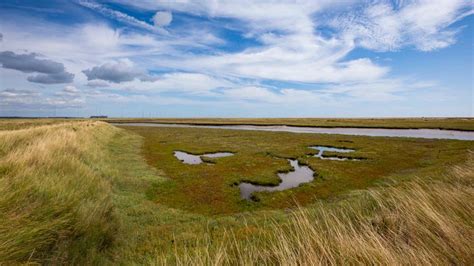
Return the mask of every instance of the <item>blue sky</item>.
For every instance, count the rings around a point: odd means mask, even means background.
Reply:
[[[474,116],[473,73],[473,1],[449,0],[423,1],[400,0],[360,1],[353,0],[287,1],[201,1],[113,0],[103,1],[81,0],[22,1],[5,0],[0,3],[0,116],[87,116],[101,114],[112,116],[147,117],[391,117],[418,116]]]

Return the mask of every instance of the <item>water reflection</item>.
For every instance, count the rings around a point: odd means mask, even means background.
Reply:
[[[301,184],[311,182],[314,178],[314,171],[307,166],[301,166],[297,160],[288,160],[293,168],[293,170],[287,173],[277,173],[281,180],[280,184],[276,186],[264,185],[257,185],[249,183],[239,183],[240,193],[241,197],[248,200],[252,200],[252,193],[259,191],[280,191],[292,188],[297,187]]]
[[[196,155],[188,153],[181,151],[174,151],[174,156],[179,160],[186,164],[193,164],[191,165],[199,164],[203,163],[202,157],[211,158],[217,158],[226,157],[234,155],[233,153],[227,152],[223,152],[209,153],[200,155]]]
[[[339,148],[324,146],[311,146],[308,148],[319,150],[318,154],[317,154],[313,156],[324,160],[330,160],[345,161],[349,160],[354,161],[358,161],[361,160],[356,158],[352,158],[333,156],[324,156],[324,152],[329,152],[348,153],[356,151],[352,149]]]

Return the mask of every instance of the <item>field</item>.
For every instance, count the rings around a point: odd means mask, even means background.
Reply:
[[[472,202],[474,198],[474,143],[465,141],[380,138],[263,132],[245,132],[215,129],[116,127],[100,121],[37,121],[29,123],[0,122],[0,261],[6,264],[27,263],[62,264],[165,264],[194,265],[225,264],[384,264],[471,264],[474,260],[474,231]],[[290,170],[286,158],[297,158],[317,172],[317,179],[290,191],[258,193],[258,203],[240,199],[235,183],[246,181],[264,184],[278,184],[276,172]],[[329,161],[307,156],[316,153],[309,145],[321,145],[352,148],[357,151],[346,155],[365,159],[360,161]],[[173,157],[174,150],[198,153],[221,151],[235,152],[234,156],[211,160],[212,164],[184,165]],[[473,124],[465,121],[457,126],[467,129]]]

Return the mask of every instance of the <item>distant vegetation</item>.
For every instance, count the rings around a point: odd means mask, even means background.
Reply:
[[[155,196],[164,185],[170,185],[168,171],[146,156],[163,147],[155,145],[142,149],[149,139],[102,122],[82,121],[41,124],[37,121],[29,123],[23,121],[21,125],[0,123],[0,169],[0,263],[8,264],[27,263],[58,264],[174,264],[182,265],[235,264],[261,265],[266,264],[458,264],[471,265],[474,260],[474,231],[472,203],[474,199],[474,154],[465,151],[472,148],[471,142],[423,140],[421,144],[413,140],[412,145],[435,150],[441,146],[464,147],[459,150],[429,156],[420,147],[420,157],[412,157],[422,164],[407,168],[385,182],[365,190],[352,191],[292,209],[280,210],[263,210],[214,216],[208,216],[172,207]],[[355,148],[366,147],[362,138],[353,144]],[[171,135],[164,138],[162,132],[158,141],[172,142]],[[189,133],[181,133],[183,144],[187,144]],[[217,159],[217,166],[224,161],[233,157]],[[162,144],[172,150],[175,144]],[[279,139],[278,144],[292,144]],[[410,155],[417,155],[415,147]],[[362,155],[372,158],[370,152]],[[207,144],[201,139],[197,143]],[[283,149],[279,155],[286,155]]]

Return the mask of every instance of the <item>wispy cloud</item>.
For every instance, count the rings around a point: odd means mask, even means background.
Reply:
[[[384,51],[387,50],[397,50],[405,46],[411,46],[423,51],[430,51],[446,47],[453,44],[456,40],[455,36],[460,28],[450,28],[452,24],[473,13],[472,5],[472,1],[466,0],[440,0],[438,1],[383,1],[367,4],[362,4],[357,13],[352,10],[339,14],[329,22],[329,25],[341,31],[344,38],[354,39],[358,45],[366,48]]]
[[[90,9],[100,13],[103,15],[121,22],[127,24],[144,29],[149,31],[164,34],[168,32],[160,27],[168,25],[166,24],[159,25],[157,24],[153,25],[124,13],[107,7],[101,4],[92,1],[84,0],[80,0],[76,2],[82,6]]]
[[[21,89],[8,89],[0,90],[0,106],[6,110],[19,108],[29,110],[35,110],[55,108],[61,109],[64,108],[80,108],[84,106],[85,102],[84,98],[77,92],[72,93],[65,88],[62,92],[49,96],[35,90]]]

